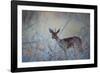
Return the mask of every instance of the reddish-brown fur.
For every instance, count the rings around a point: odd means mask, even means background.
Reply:
[[[79,51],[82,50],[82,41],[80,37],[75,36],[67,38],[61,39],[56,35],[59,33],[60,29],[59,30],[54,32],[52,29],[49,29],[50,33],[52,34],[52,38],[56,40],[58,43],[60,47],[64,48],[64,50],[69,49],[71,47],[78,49]]]

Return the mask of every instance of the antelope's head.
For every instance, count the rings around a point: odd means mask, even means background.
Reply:
[[[57,34],[59,33],[60,29],[56,30],[58,31],[53,31],[53,30],[49,28],[49,31],[52,35],[52,39],[56,39],[57,41],[58,37]]]

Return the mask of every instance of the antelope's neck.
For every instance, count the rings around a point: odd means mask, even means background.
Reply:
[[[58,36],[56,39],[56,41],[58,41],[59,43],[60,40]]]

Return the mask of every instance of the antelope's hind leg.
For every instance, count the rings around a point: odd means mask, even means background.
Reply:
[[[76,59],[80,59],[80,56],[79,45],[76,43],[73,44],[73,48],[75,51],[75,57]]]

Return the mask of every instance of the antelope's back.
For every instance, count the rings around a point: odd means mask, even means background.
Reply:
[[[80,37],[74,36],[73,37],[65,38],[60,40],[60,43],[61,41],[62,45],[66,45],[67,47],[68,48],[74,46],[72,47],[78,46],[76,47],[81,47],[82,42]]]

